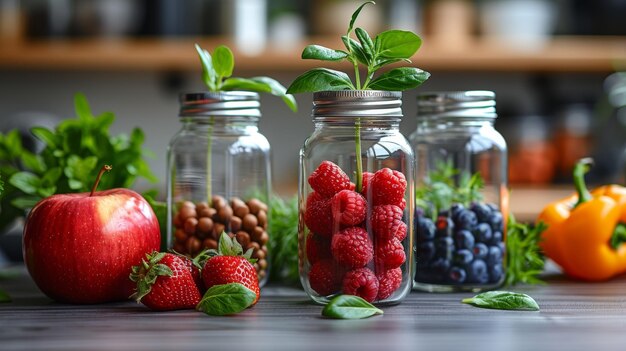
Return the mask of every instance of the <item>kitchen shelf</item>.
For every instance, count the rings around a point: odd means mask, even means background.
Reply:
[[[221,43],[234,47],[229,37],[170,38],[105,40],[101,39],[81,39],[26,41],[13,44],[5,43],[0,51],[0,69],[45,70],[163,71],[194,71],[200,68],[193,44],[197,42],[206,48],[214,48]],[[524,51],[513,46],[505,46],[489,39],[476,39],[459,46],[452,47],[444,42],[425,39],[422,49],[412,58],[416,66],[430,71],[559,72],[609,72],[626,65],[626,37],[612,36],[586,37],[563,36],[556,37],[540,50]],[[237,69],[244,70],[298,72],[321,65],[319,61],[300,59],[301,49],[309,42],[336,48],[343,47],[337,39],[328,37],[312,37],[303,42],[287,48],[269,44],[265,51],[255,56],[248,56],[236,51]],[[347,68],[346,63],[324,63],[324,66]]]

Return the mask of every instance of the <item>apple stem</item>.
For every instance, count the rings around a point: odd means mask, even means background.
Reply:
[[[101,179],[102,175],[106,172],[110,171],[112,168],[112,166],[108,165],[104,165],[100,170],[98,174],[95,182],[92,188],[91,192],[89,196],[93,196]]]

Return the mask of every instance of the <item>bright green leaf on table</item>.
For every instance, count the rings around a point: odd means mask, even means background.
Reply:
[[[383,314],[383,311],[379,309],[360,297],[351,295],[338,295],[330,300],[328,304],[322,309],[322,315],[328,317],[338,319],[361,319],[370,317],[377,314]]]
[[[505,291],[490,291],[476,295],[471,298],[467,298],[462,300],[463,303],[470,304],[477,307],[492,309],[531,311],[539,311],[539,306],[533,298],[525,294]]]
[[[230,284],[218,285],[209,288],[196,308],[196,309],[210,315],[219,316],[236,314],[244,310],[252,305],[256,298],[256,293],[239,283],[228,283]]]

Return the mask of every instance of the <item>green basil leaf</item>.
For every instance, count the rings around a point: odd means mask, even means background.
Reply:
[[[375,4],[375,2],[373,1],[367,1],[358,7],[352,15],[351,20],[349,24],[348,31],[347,30],[348,37],[351,32],[353,28],[355,22],[361,11],[366,5],[371,4]]]
[[[371,81],[366,88],[378,90],[401,91],[414,88],[420,85],[429,78],[430,74],[420,69],[411,67],[399,67],[391,70]]]
[[[263,92],[267,93],[271,92],[271,87],[264,83],[246,78],[242,78],[232,77],[225,80],[222,85],[221,89],[225,91],[236,91],[234,90],[243,91],[248,91]]]
[[[9,179],[9,183],[22,191],[27,194],[31,195],[35,195],[39,186],[41,185],[41,179],[33,173],[23,171],[13,174]]]
[[[40,155],[36,155],[28,151],[24,150],[21,155],[22,160],[22,164],[27,168],[37,173],[41,173],[45,171],[46,166],[43,159]]]
[[[344,44],[350,53],[352,57],[356,58],[357,61],[365,65],[369,65],[367,57],[360,43],[353,39],[346,36],[342,36],[342,40]]]
[[[213,66],[212,58],[208,51],[204,50],[197,44],[195,44],[196,51],[197,51],[202,64],[203,72],[202,78],[205,84],[210,91],[216,91],[216,87],[215,83],[217,75]]]
[[[377,70],[384,66],[395,63],[401,61],[403,61],[410,64],[412,61],[408,59],[392,58],[378,58],[376,59],[376,63],[374,66],[374,70]]]
[[[46,144],[47,147],[53,148],[57,148],[59,144],[59,138],[50,130],[44,127],[34,127],[30,129],[32,134]]]
[[[227,46],[221,45],[216,48],[213,53],[213,64],[216,74],[220,77],[226,78],[231,76],[233,72],[234,66],[234,56],[232,52]]]
[[[356,35],[359,40],[364,53],[368,61],[370,63],[375,55],[375,51],[374,44],[368,33],[363,29],[358,26],[355,30]]]
[[[308,45],[303,51],[301,57],[303,59],[313,59],[327,61],[336,61],[341,60],[347,57],[348,53],[340,50],[336,50],[328,48],[318,45]]]
[[[0,303],[4,303],[11,302],[12,300],[9,294],[3,290],[0,289]]]
[[[329,303],[322,309],[322,315],[327,317],[339,319],[360,319],[369,317],[378,314],[383,314],[383,311],[374,306],[360,297],[351,295],[338,295],[329,301]]]
[[[256,299],[256,295],[253,291],[238,283],[231,283],[227,284],[214,286],[207,290],[207,291],[197,306],[196,309],[210,315],[218,316],[235,314],[240,312],[251,306]]]
[[[19,209],[26,210],[32,208],[42,199],[41,197],[31,196],[21,196],[23,197],[18,197],[12,200],[11,201],[11,205]]]
[[[533,298],[525,294],[505,291],[491,291],[482,293],[470,298],[463,299],[462,302],[468,304],[478,307],[493,309],[512,310],[539,311],[539,306]]]
[[[4,144],[11,158],[19,158],[23,152],[22,141],[21,136],[19,130],[15,129],[6,134],[4,140]]]
[[[377,56],[385,58],[409,58],[415,54],[422,44],[421,38],[415,34],[409,31],[395,30],[388,30],[377,35],[375,41],[375,45]]]
[[[320,91],[355,89],[346,73],[324,68],[316,68],[306,72],[295,79],[287,90],[289,94]]]
[[[262,76],[260,77],[256,77],[250,78],[254,81],[265,84],[270,88],[270,93],[276,96],[281,97],[284,102],[292,111],[297,112],[297,103],[294,96],[286,93],[286,88],[281,84],[277,81],[271,78]]]
[[[77,93],[74,97],[75,112],[80,121],[84,123],[89,123],[93,117],[92,113],[85,95],[81,93]]]

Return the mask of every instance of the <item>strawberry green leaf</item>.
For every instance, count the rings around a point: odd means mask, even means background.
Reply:
[[[331,49],[318,45],[308,45],[303,51],[301,55],[302,59],[313,59],[327,61],[338,61],[346,58],[349,54],[344,51]]]
[[[208,289],[196,309],[210,315],[219,316],[235,314],[240,312],[251,306],[256,299],[256,295],[253,291],[238,283],[228,283],[230,284],[216,285]]]
[[[329,301],[329,303],[322,309],[322,315],[328,317],[338,319],[361,319],[370,317],[376,314],[383,314],[383,311],[379,309],[360,297],[351,295],[338,295]]]
[[[409,67],[399,67],[391,70],[373,80],[369,84],[367,88],[381,90],[392,90],[401,91],[414,88],[420,85],[429,78],[430,74],[417,68]]]
[[[326,90],[338,90],[355,89],[346,73],[324,68],[317,68],[306,72],[295,79],[286,92],[291,94],[294,93],[310,92]]]

